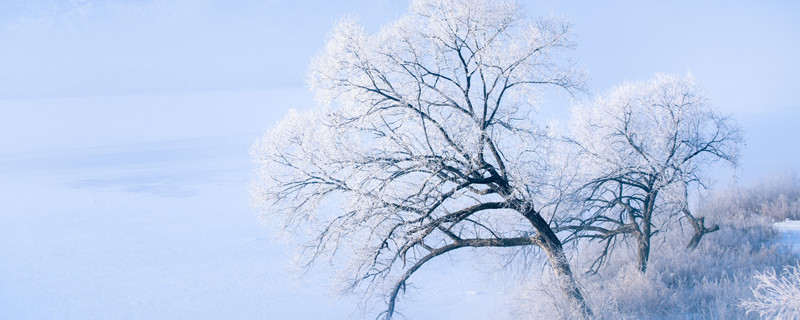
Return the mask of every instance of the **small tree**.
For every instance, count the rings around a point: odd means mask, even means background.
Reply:
[[[695,217],[688,208],[687,189],[692,185],[705,186],[707,180],[702,176],[703,170],[719,159],[736,164],[738,146],[742,139],[740,131],[730,120],[713,109],[699,91],[690,76],[684,77],[657,75],[655,79],[645,82],[622,85],[614,89],[604,98],[600,98],[592,105],[574,108],[571,127],[573,136],[570,141],[581,150],[581,169],[584,176],[583,197],[587,205],[588,215],[565,228],[575,231],[577,237],[588,237],[605,243],[605,249],[594,265],[598,267],[614,247],[619,237],[633,236],[637,244],[637,264],[640,271],[645,272],[650,252],[651,240],[657,225],[664,225],[680,217],[688,219],[694,228],[695,234],[688,246],[694,248],[704,234],[718,230],[717,226],[707,227],[702,217]]]
[[[267,219],[277,219],[288,235],[305,239],[303,256],[306,267],[320,259],[334,259],[335,254],[346,256],[346,293],[360,288],[385,297],[387,306],[383,318],[392,318],[399,293],[404,291],[411,276],[427,262],[456,249],[486,247],[540,248],[546,255],[567,298],[585,315],[591,314],[575,280],[560,241],[552,229],[555,211],[549,205],[558,199],[557,174],[552,157],[559,157],[547,132],[533,123],[531,116],[539,87],[554,86],[571,92],[582,89],[581,77],[566,63],[560,63],[555,53],[569,46],[570,25],[552,19],[526,23],[517,4],[509,1],[489,2],[471,0],[414,0],[410,13],[371,36],[349,19],[337,25],[323,51],[312,63],[310,81],[313,90],[326,107],[300,113],[293,112],[254,146],[253,153],[260,165],[252,191],[253,197]]]

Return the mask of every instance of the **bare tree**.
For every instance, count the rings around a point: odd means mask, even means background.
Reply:
[[[694,248],[705,234],[718,230],[717,226],[706,227],[704,218],[694,216],[688,208],[687,189],[691,184],[704,187],[707,182],[702,171],[719,159],[735,164],[739,145],[742,139],[740,130],[732,124],[730,120],[713,109],[697,88],[691,76],[683,77],[657,75],[653,80],[619,86],[611,91],[607,97],[597,99],[593,105],[578,107],[573,110],[572,129],[572,141],[582,152],[581,169],[587,183],[582,186],[589,216],[577,217],[563,229],[574,230],[576,237],[594,239],[604,244],[604,248],[593,267],[599,267],[621,238],[632,236],[637,244],[637,264],[640,271],[645,272],[650,252],[651,238],[657,231],[656,226],[665,226],[679,218],[685,218],[692,224],[695,234],[687,247]]]
[[[380,317],[388,319],[395,313],[397,297],[405,290],[411,276],[426,263],[455,249],[480,247],[537,248],[545,253],[568,300],[585,315],[591,314],[571,270],[561,242],[551,226],[559,218],[554,207],[559,193],[556,147],[548,132],[530,119],[539,88],[553,86],[572,92],[582,89],[582,76],[556,54],[569,46],[570,25],[558,20],[525,21],[516,2],[508,1],[419,0],[412,3],[410,13],[371,36],[350,19],[338,23],[322,53],[311,63],[310,85],[324,107],[304,112],[293,112],[254,146],[253,153],[260,166],[251,193],[267,219],[276,221],[290,237],[304,239],[303,259],[305,267],[321,259],[348,265],[344,270],[346,292],[364,289],[369,294],[384,296],[387,307]]]

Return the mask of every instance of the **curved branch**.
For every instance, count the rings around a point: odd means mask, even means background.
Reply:
[[[526,246],[531,245],[542,246],[537,236],[532,237],[500,238],[487,238],[465,239],[434,249],[411,266],[396,282],[389,294],[387,300],[388,309],[380,313],[378,317],[387,320],[391,320],[395,312],[396,300],[401,290],[405,291],[406,284],[409,278],[421,267],[426,263],[436,257],[457,249],[467,247],[503,247]]]

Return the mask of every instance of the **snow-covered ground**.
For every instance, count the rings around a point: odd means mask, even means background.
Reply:
[[[292,252],[288,246],[271,241],[270,229],[262,226],[248,204],[248,188],[252,166],[248,151],[251,143],[275,120],[285,113],[284,109],[257,108],[253,104],[293,99],[293,93],[284,91],[273,94],[209,94],[137,98],[136,103],[151,107],[120,109],[102,117],[106,105],[120,105],[131,98],[95,98],[76,101],[29,101],[19,104],[23,109],[16,122],[23,121],[28,113],[39,122],[38,132],[12,130],[15,121],[8,120],[0,161],[0,319],[343,319],[358,314],[358,300],[332,298],[326,290],[328,274],[320,271],[298,281],[289,270]],[[400,302],[399,309],[412,319],[429,318],[487,319],[506,310],[501,287],[468,262],[441,261],[420,273],[415,282],[419,289]],[[242,106],[213,114],[213,105],[231,101]],[[62,103],[71,103],[71,110],[57,109]]]
[[[357,301],[350,299],[336,300],[328,296],[324,273],[310,275],[308,279],[294,280],[288,269],[291,253],[287,247],[270,241],[269,230],[261,226],[247,204],[248,164],[247,145],[232,145],[221,150],[237,156],[215,159],[214,153],[199,151],[192,160],[171,160],[164,163],[144,163],[73,172],[57,170],[44,175],[20,175],[2,182],[2,223],[0,231],[0,309],[5,319],[342,319],[357,311]],[[502,309],[497,292],[486,294],[495,288],[476,271],[442,264],[419,277],[420,289],[412,299],[401,302],[403,311],[416,318],[438,315],[442,318],[483,319]],[[134,151],[142,158],[164,156],[160,150]],[[107,154],[80,158],[91,162],[93,157],[118,157]],[[191,148],[178,153],[198,151]],[[196,149],[203,149],[202,140]]]
[[[788,220],[776,223],[773,227],[781,233],[781,242],[791,246],[794,252],[800,255],[800,221],[795,221]]]

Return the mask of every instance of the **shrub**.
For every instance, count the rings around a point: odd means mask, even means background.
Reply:
[[[800,265],[784,267],[783,271],[779,276],[774,270],[770,270],[763,272],[757,272],[754,278],[758,281],[758,285],[753,289],[754,299],[745,301],[741,304],[747,309],[747,313],[753,312],[757,312],[761,317],[773,319],[796,319],[800,318]]]
[[[788,218],[799,218],[800,190],[795,175],[789,178],[769,179],[745,188],[739,187],[716,192],[704,198],[694,211],[706,217],[709,222],[719,224],[721,230],[706,235],[694,251],[685,250],[685,244],[693,232],[688,224],[672,226],[681,229],[662,233],[653,241],[653,254],[646,274],[640,274],[632,264],[635,259],[635,244],[631,243],[629,249],[618,250],[598,272],[578,276],[597,319],[757,319],[759,314],[770,317],[778,313],[763,313],[766,307],[775,308],[783,301],[792,301],[793,319],[800,317],[800,296],[798,267],[789,268],[779,277],[772,271],[798,264],[798,257],[779,241],[779,234],[772,228],[775,222]],[[573,319],[575,315],[563,312],[566,308],[556,289],[548,286],[547,273],[539,280],[533,281],[519,293],[520,301],[515,318],[540,319],[546,314],[548,318]],[[572,250],[576,272],[587,270],[600,248],[595,243],[582,243]],[[781,292],[779,299],[774,292]],[[771,300],[758,297],[773,297]]]

